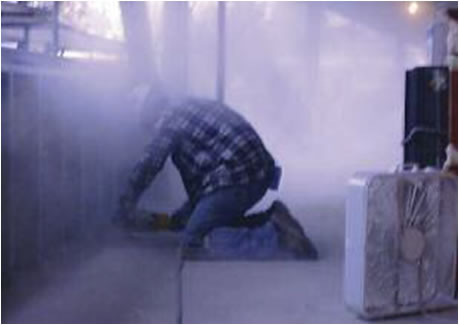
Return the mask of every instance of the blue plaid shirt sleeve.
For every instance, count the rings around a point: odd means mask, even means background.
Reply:
[[[121,213],[125,215],[134,209],[140,197],[154,179],[157,174],[162,168],[167,159],[172,152],[178,135],[173,129],[167,127],[164,122],[164,126],[157,128],[153,141],[147,146],[142,158],[136,163],[129,177],[127,188],[120,200],[120,205]]]

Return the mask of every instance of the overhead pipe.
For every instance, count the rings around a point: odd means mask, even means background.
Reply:
[[[217,45],[217,100],[221,103],[223,103],[225,99],[225,83],[226,49],[226,4],[223,0],[218,3],[218,15],[217,22],[218,26]]]

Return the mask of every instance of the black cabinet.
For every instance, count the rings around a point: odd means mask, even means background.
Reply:
[[[419,67],[406,72],[405,96],[405,110],[404,139],[403,143],[404,147],[404,163],[415,163],[422,167],[430,166],[441,168],[446,158],[445,148],[448,142],[448,107],[449,85],[449,72],[447,67]]]

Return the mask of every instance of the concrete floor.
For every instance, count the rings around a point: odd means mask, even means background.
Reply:
[[[2,302],[2,323],[175,323],[177,318],[177,236],[163,233],[150,237],[132,239],[114,240],[84,259],[83,263],[71,261],[48,267],[41,272],[23,276],[23,281],[5,296]],[[320,249],[322,259],[316,262],[279,261],[275,262],[186,262],[183,275],[183,323],[365,323],[347,310],[342,301],[342,282],[344,211],[343,201],[332,206],[328,205],[309,207],[308,219],[300,218],[307,231]],[[384,323],[457,323],[457,309],[424,316],[419,315],[389,319]],[[296,215],[305,209],[292,207]]]

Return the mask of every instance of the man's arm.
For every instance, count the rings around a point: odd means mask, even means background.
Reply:
[[[175,135],[170,132],[158,132],[158,134],[147,148],[141,160],[137,162],[129,177],[127,186],[123,194],[120,199],[118,211],[114,221],[116,223],[127,224],[129,221],[140,197],[154,179],[157,174],[162,168],[166,160],[173,150],[175,143]]]

